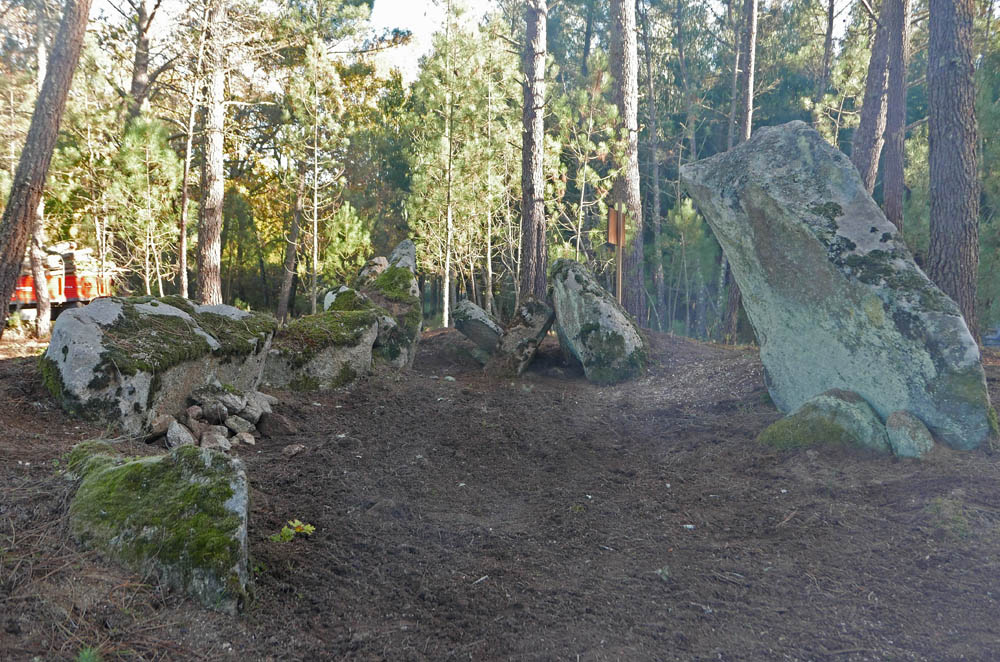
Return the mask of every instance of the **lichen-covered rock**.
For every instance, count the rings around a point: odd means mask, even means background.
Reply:
[[[82,308],[67,310],[55,321],[50,346],[41,360],[41,369],[46,386],[66,411],[89,418],[117,422],[126,433],[137,434],[147,431],[154,419],[161,414],[173,415],[184,411],[187,395],[196,387],[217,380],[245,389],[255,389],[260,379],[267,350],[277,323],[272,317],[225,306],[199,306],[179,297],[145,298],[101,298]]]
[[[759,442],[783,449],[798,448],[820,443],[841,444],[859,446],[883,453],[888,453],[890,449],[887,433],[877,414],[865,400],[855,393],[838,389],[832,389],[808,400],[799,409],[765,429],[758,437]]]
[[[884,418],[897,409],[912,412],[943,442],[957,449],[974,449],[990,436],[990,407],[980,355],[956,304],[939,290],[918,267],[898,233],[865,190],[852,163],[804,122],[761,129],[747,142],[729,152],[681,167],[681,180],[722,245],[742,294],[744,307],[757,335],[771,397],[782,412],[794,411],[808,399],[834,387],[859,393]]]
[[[416,248],[414,242],[409,239],[405,239],[397,245],[391,253],[388,259],[388,265],[405,268],[409,270],[412,274],[416,275]]]
[[[569,351],[582,365],[588,380],[600,384],[612,384],[639,376],[644,371],[648,355],[647,343],[634,320],[615,299],[596,280],[586,267],[570,259],[560,259],[555,262],[552,272],[553,296],[556,319],[561,341]]]
[[[71,533],[83,545],[96,549],[140,573],[153,575],[163,582],[188,593],[209,608],[233,614],[242,609],[248,596],[249,580],[247,538],[248,495],[247,480],[242,463],[219,452],[185,445],[163,456],[144,457],[126,461],[104,445],[90,443],[69,453],[74,473],[83,479],[69,509]]]
[[[350,382],[359,376],[369,373],[372,365],[372,349],[378,330],[378,314],[373,310],[350,311],[331,310],[326,312],[299,318],[276,334],[268,356],[263,381],[273,387],[305,391],[336,388]]]
[[[469,300],[465,299],[459,302],[455,307],[453,316],[456,329],[472,341],[480,348],[491,354],[496,350],[498,342],[503,334],[503,328],[496,319],[485,310]]]
[[[197,440],[189,429],[175,420],[169,423],[166,435],[166,444],[168,448],[174,448],[185,445],[196,445]]]
[[[541,343],[546,336],[555,318],[554,309],[528,295],[518,306],[515,314],[509,325],[504,330],[494,351],[493,357],[487,365],[487,371],[497,375],[521,375],[533,360]]]
[[[886,421],[886,428],[890,445],[895,454],[900,457],[921,458],[933,449],[934,441],[930,432],[927,428],[917,417],[906,411],[896,411],[891,414]]]

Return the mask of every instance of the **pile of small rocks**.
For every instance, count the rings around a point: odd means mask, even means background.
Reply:
[[[188,398],[190,404],[185,411],[175,416],[161,415],[153,423],[150,439],[165,439],[166,448],[171,449],[184,445],[193,445],[227,451],[238,445],[255,445],[258,431],[257,426],[268,417],[277,415],[272,412],[272,406],[279,401],[272,396],[257,391],[245,392],[212,384],[200,387],[191,393]]]

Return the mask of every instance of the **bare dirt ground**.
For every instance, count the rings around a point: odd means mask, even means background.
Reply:
[[[202,610],[190,601],[82,550],[67,537],[66,510],[74,486],[59,474],[59,459],[76,441],[114,433],[64,416],[42,390],[34,357],[43,346],[5,343],[0,353],[0,660],[73,660],[81,649],[93,646],[107,660],[728,660],[942,661],[1000,659],[1000,462],[997,455],[937,450],[925,461],[897,460],[830,446],[781,453],[756,445],[755,434],[779,416],[766,395],[756,354],[655,335],[655,364],[646,378],[619,387],[594,387],[563,363],[553,343],[523,379],[492,381],[462,351],[464,341],[452,330],[426,334],[413,372],[367,379],[343,390],[309,395],[278,393],[299,432],[239,449],[251,480],[251,540],[257,599],[238,619]],[[316,534],[284,544],[268,540],[286,520],[296,518],[316,526]],[[1000,356],[986,355],[993,401],[1000,401]],[[295,442],[307,449],[288,459],[281,449]],[[127,452],[151,451],[126,441]]]

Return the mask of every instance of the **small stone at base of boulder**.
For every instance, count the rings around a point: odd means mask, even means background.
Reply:
[[[225,427],[232,431],[235,434],[246,432],[252,432],[255,428],[249,421],[239,416],[229,416],[225,422]]]
[[[197,441],[189,429],[175,420],[172,420],[166,433],[166,439],[167,447],[172,449],[185,445],[195,445]]]
[[[147,441],[152,441],[164,436],[167,432],[171,423],[175,421],[174,417],[167,414],[160,414],[154,418],[150,426],[150,429],[146,437]]]
[[[930,432],[924,424],[914,415],[905,411],[894,411],[888,418],[886,422],[886,428],[890,445],[894,453],[899,457],[920,458],[933,449],[934,441]]]
[[[832,389],[808,400],[796,411],[766,428],[758,437],[759,442],[783,449],[799,448],[819,443],[836,443],[861,446],[879,452],[890,452],[889,440],[885,429],[872,407],[856,393],[839,389]]]
[[[202,407],[198,405],[193,405],[186,408],[186,413],[188,421],[189,422],[193,420],[200,420],[204,418]]]
[[[211,424],[216,425],[223,424],[228,416],[228,411],[225,405],[220,402],[216,401],[214,402],[210,402],[202,406],[204,419]]]
[[[258,424],[258,430],[264,437],[271,438],[285,436],[293,434],[297,431],[294,425],[284,416],[275,412],[271,412],[263,415]]]
[[[232,445],[226,437],[213,432],[207,432],[202,436],[201,447],[229,451]]]
[[[234,443],[249,445],[255,445],[256,441],[253,435],[247,432],[243,432],[237,434],[233,439]]]

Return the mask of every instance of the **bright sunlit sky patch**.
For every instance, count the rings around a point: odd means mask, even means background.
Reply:
[[[413,36],[410,44],[392,49],[379,57],[380,62],[388,66],[399,68],[405,81],[412,81],[417,75],[419,58],[428,53],[432,45],[432,35],[444,26],[445,0],[375,0],[371,20],[377,34],[395,28],[411,31]],[[460,3],[468,7],[467,18],[475,22],[495,6],[493,0],[452,0],[456,5]]]

